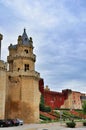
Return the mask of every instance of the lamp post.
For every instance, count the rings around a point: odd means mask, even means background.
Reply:
[[[75,100],[73,100],[72,103],[72,109],[74,112],[75,106]],[[72,122],[74,119],[74,115],[72,118]]]
[[[1,40],[3,39],[3,35],[1,33],[0,36],[0,61],[1,59]]]
[[[62,126],[62,117],[63,111],[60,110],[60,122]]]

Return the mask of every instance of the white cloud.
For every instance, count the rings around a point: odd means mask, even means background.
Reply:
[[[62,83],[62,86],[60,86],[64,89],[66,89],[67,88],[72,90],[75,91],[86,93],[85,88],[86,87],[86,83],[85,83],[81,81],[76,80],[72,80],[67,82]]]

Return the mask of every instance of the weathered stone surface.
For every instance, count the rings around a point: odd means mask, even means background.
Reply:
[[[36,57],[34,53],[33,55],[33,42],[30,37],[30,39],[28,39],[28,37],[24,29],[24,34],[20,37],[20,41],[18,37],[18,42],[16,45],[12,45],[12,43],[9,47],[9,55],[7,58],[7,59],[9,66],[9,71],[6,70],[6,67],[4,62],[0,62],[0,118],[20,118],[24,120],[24,122],[30,123],[34,123],[39,122],[39,104],[40,100],[39,83],[40,75],[39,73],[35,71],[35,65]],[[21,40],[21,44],[20,42]]]
[[[5,116],[5,106],[6,92],[6,63],[4,63],[4,62],[0,60],[0,119],[3,119]]]

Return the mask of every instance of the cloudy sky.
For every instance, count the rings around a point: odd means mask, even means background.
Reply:
[[[61,91],[62,89],[66,89],[68,88],[73,90],[82,92],[86,92],[86,0],[33,0],[0,0],[0,33],[2,33],[4,37],[2,43],[2,59],[6,61],[6,60],[8,53],[8,46],[11,44],[9,43],[16,44],[17,42],[18,35],[21,35],[23,33],[23,29],[26,28],[28,36],[29,36],[33,37],[34,47],[34,52],[37,56],[36,67],[36,71],[40,72],[41,77],[44,78],[44,84],[49,86],[51,90],[57,91]]]

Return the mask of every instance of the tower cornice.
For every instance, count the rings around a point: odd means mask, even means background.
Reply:
[[[17,55],[12,56],[8,56],[7,59],[8,63],[9,62],[16,59],[27,59],[28,60],[29,59],[35,62],[36,60],[36,55],[35,54],[31,55],[21,55],[23,54],[19,55],[15,54]]]
[[[9,74],[10,78],[15,77],[33,77],[39,79],[40,79],[40,73],[39,73],[35,71],[29,71],[31,70],[24,72],[26,71],[22,70],[18,71],[14,70],[15,73],[13,73],[9,71],[8,72],[8,76]]]

